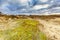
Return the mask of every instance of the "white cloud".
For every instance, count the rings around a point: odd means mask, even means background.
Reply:
[[[19,0],[20,3],[27,3],[28,0]]]
[[[42,2],[47,2],[49,0],[39,0]]]
[[[38,10],[39,9],[46,8],[50,5],[46,4],[44,5],[37,5],[33,7],[33,9]]]
[[[60,9],[60,7],[54,7],[56,8],[52,8],[55,9]]]

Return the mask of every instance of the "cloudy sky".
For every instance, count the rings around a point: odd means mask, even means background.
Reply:
[[[60,13],[60,0],[0,0],[0,12],[4,13],[5,14],[14,14],[12,15],[19,14],[17,15],[22,14],[43,14],[47,12],[50,14],[51,13]]]

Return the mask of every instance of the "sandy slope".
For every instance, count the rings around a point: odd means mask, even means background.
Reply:
[[[46,34],[49,39],[47,40],[60,40],[60,16],[59,15],[57,16],[41,16],[36,18],[37,22],[38,20],[40,24],[39,29]]]
[[[44,26],[39,26],[40,30],[44,32],[49,38],[51,40],[60,40],[60,18],[55,18],[57,19],[50,19],[47,21],[45,20],[41,20],[40,18],[39,22],[42,23],[40,24]]]

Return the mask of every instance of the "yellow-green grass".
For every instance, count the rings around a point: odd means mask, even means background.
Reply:
[[[17,26],[16,26],[12,29],[3,30],[5,31],[0,30],[0,40],[2,38],[4,40],[47,40],[46,35],[42,32],[39,30],[38,25],[39,27],[39,22],[35,20],[29,19],[15,19],[17,20],[13,20],[15,21]],[[10,27],[9,25],[8,27]],[[18,24],[19,25],[17,25],[17,24]]]

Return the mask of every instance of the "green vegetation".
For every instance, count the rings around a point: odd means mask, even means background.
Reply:
[[[47,40],[46,35],[38,29],[38,24],[40,23],[38,21],[35,21],[35,20],[30,20],[30,19],[17,19],[17,20],[15,20],[18,23],[16,24],[17,26],[14,29],[9,29],[4,31],[0,31],[0,37],[2,37],[2,35],[4,40]],[[18,24],[18,25],[17,25]]]

